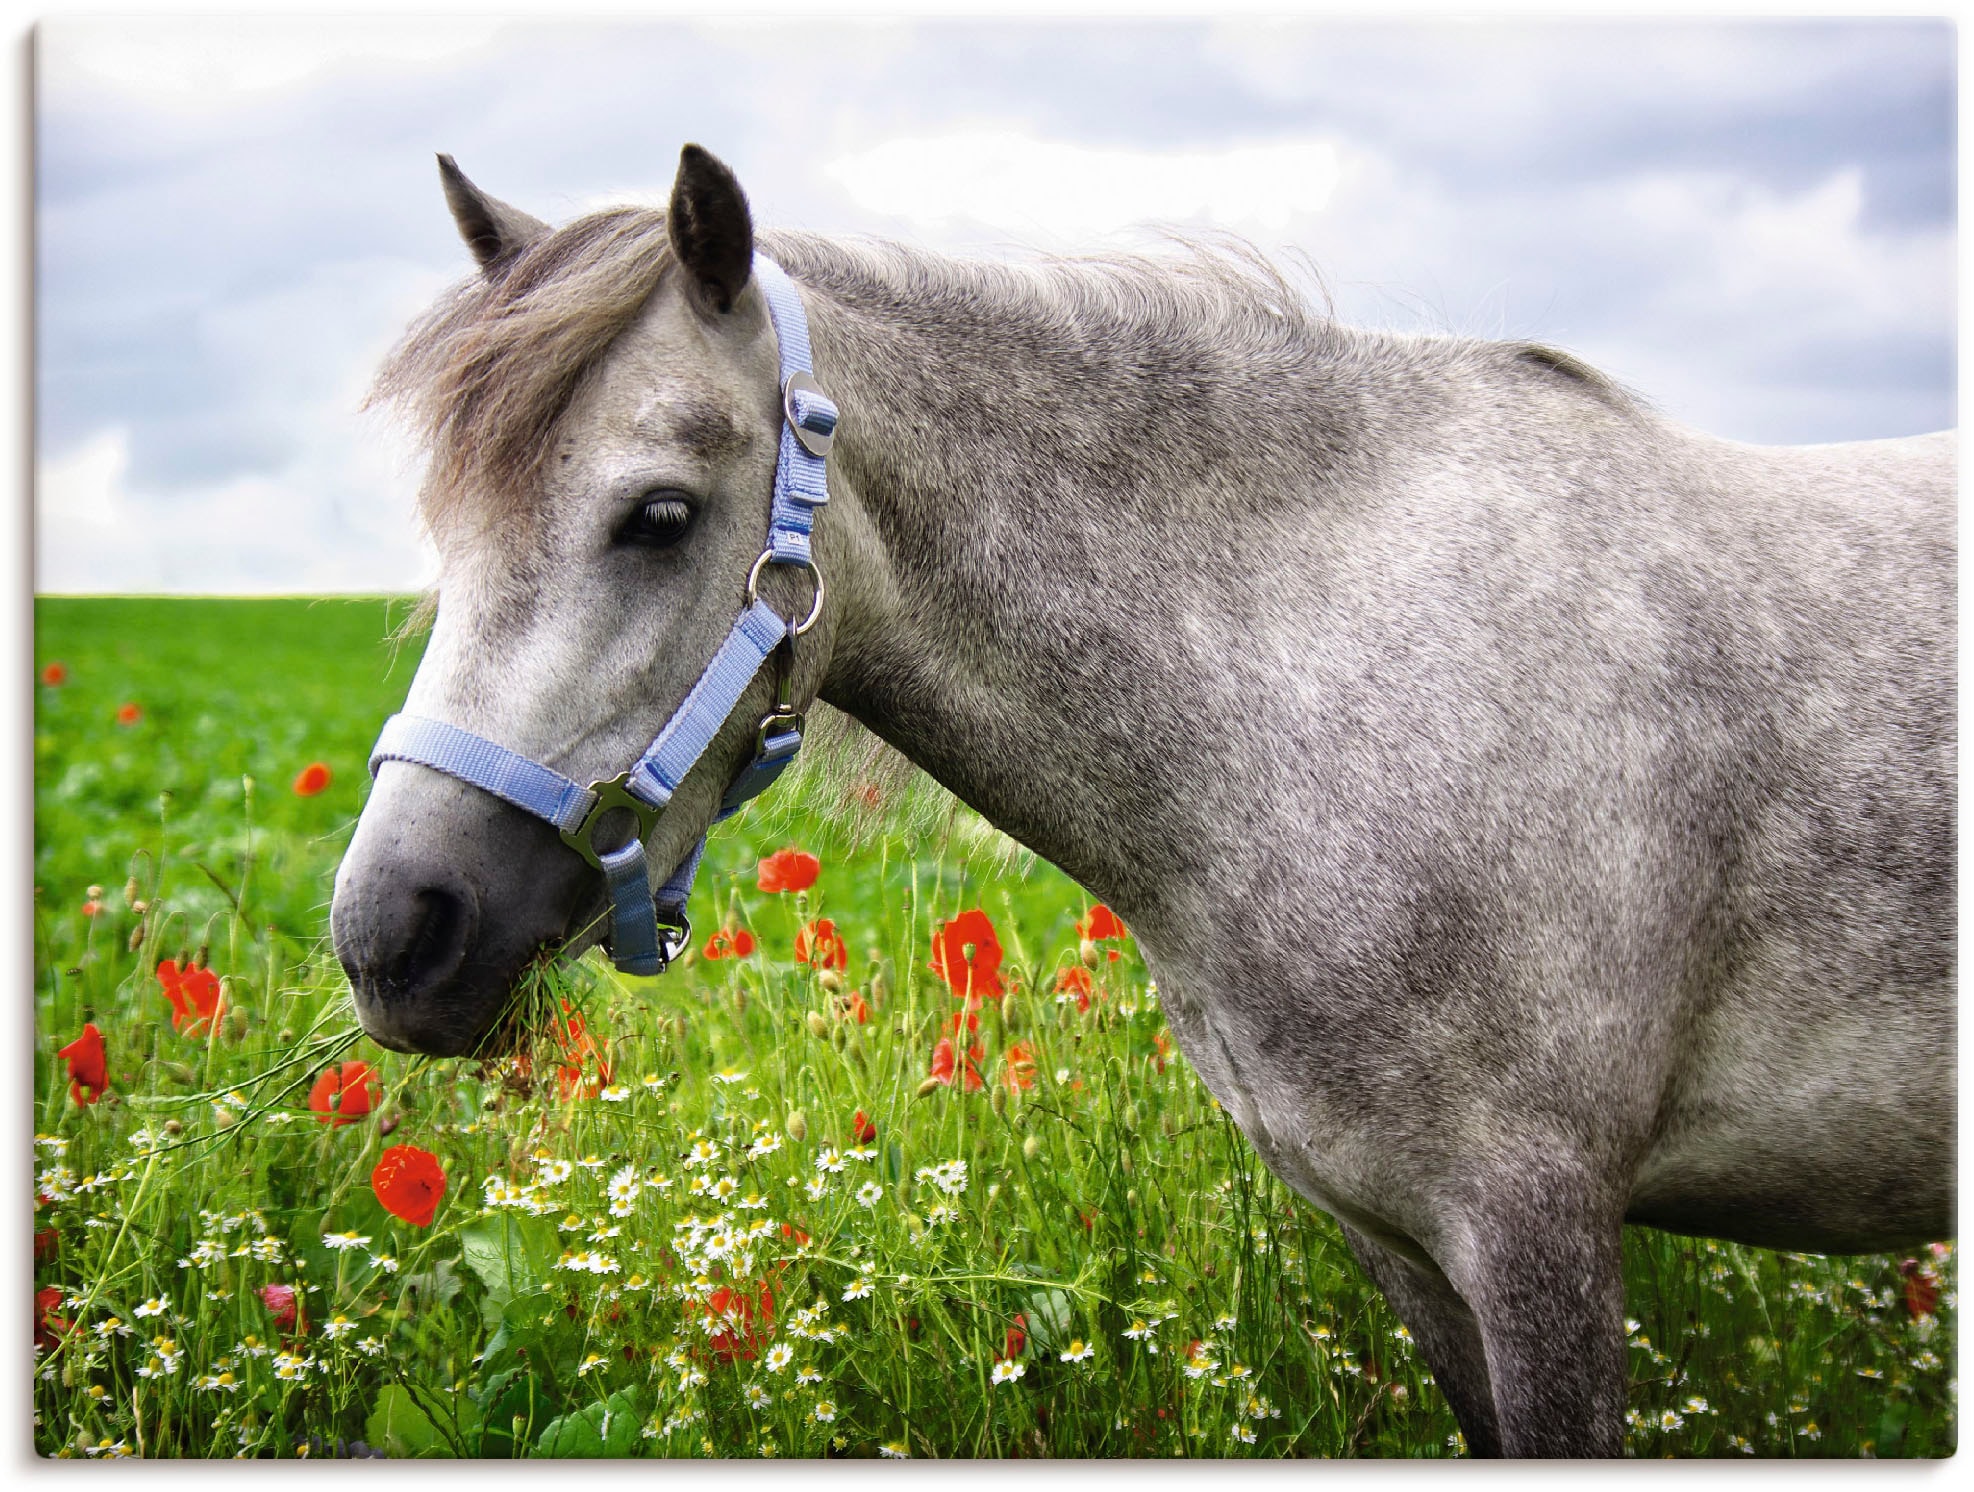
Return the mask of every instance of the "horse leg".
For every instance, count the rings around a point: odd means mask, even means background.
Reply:
[[[1429,1262],[1417,1263],[1374,1242],[1346,1225],[1341,1230],[1355,1255],[1410,1333],[1457,1419],[1471,1456],[1499,1457],[1501,1448],[1484,1345],[1476,1319],[1442,1272]]]
[[[1473,1316],[1484,1347],[1500,1453],[1509,1457],[1611,1457],[1622,1453],[1628,1363],[1623,1332],[1622,1224],[1620,1211],[1593,1200],[1589,1190],[1550,1164],[1537,1164],[1519,1173],[1499,1177],[1466,1213],[1456,1248],[1441,1263]]]

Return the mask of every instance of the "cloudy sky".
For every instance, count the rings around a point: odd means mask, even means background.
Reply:
[[[735,167],[763,224],[892,236],[972,254],[1146,245],[1148,221],[1239,232],[1328,293],[1342,319],[1403,330],[1546,339],[1588,358],[1682,421],[1738,440],[1806,442],[1919,433],[1955,422],[1955,35],[1944,21],[1522,22],[765,20],[746,23],[54,18],[36,34],[37,588],[43,591],[295,592],[404,590],[431,577],[409,516],[414,456],[380,417],[358,411],[371,372],[407,320],[467,263],[442,205],[432,154],[447,150],[487,189],[551,221],[618,200],[662,201],[683,141],[700,141]]]

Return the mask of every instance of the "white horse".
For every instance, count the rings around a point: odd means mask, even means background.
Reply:
[[[820,379],[842,413],[812,548],[826,598],[793,566],[771,566],[760,591],[786,617],[817,609],[786,676],[796,709],[820,696],[1120,911],[1137,935],[1184,1053],[1272,1169],[1339,1222],[1425,1354],[1477,1454],[1617,1453],[1627,1383],[1619,1236],[1626,1221],[1798,1250],[1886,1250],[1951,1233],[1955,1139],[1955,449],[1951,435],[1801,449],[1753,449],[1672,426],[1566,355],[1536,346],[1355,332],[1314,316],[1266,267],[1217,259],[988,265],[778,233],[759,245],[800,288]],[[406,707],[586,783],[634,762],[722,643],[761,553],[784,418],[777,349],[744,195],[723,165],[687,146],[668,212],[606,211],[554,231],[444,169],[449,203],[481,270],[412,331],[382,383],[421,417],[433,455],[422,511],[442,557],[436,624]],[[364,1028],[391,1048],[460,1054],[482,1039],[528,960],[596,923],[603,882],[544,822],[455,776],[387,760],[337,879],[333,930]],[[753,747],[775,681],[763,672],[687,774],[647,837],[655,878],[688,856]]]

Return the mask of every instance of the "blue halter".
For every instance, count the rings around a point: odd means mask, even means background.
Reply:
[[[825,587],[811,554],[810,535],[817,509],[827,501],[826,462],[839,414],[813,376],[805,312],[792,282],[781,268],[757,251],[751,269],[766,298],[779,345],[783,416],[767,545],[747,575],[745,609],[686,698],[636,763],[620,776],[583,787],[562,774],[454,725],[401,713],[387,720],[368,762],[373,777],[385,760],[421,764],[475,786],[552,824],[570,847],[603,873],[611,902],[610,953],[620,971],[641,975],[661,974],[691,940],[685,907],[705,844],[704,834],[653,896],[644,842],[685,776],[738,707],[739,699],[771,656],[781,653],[777,702],[759,724],[754,755],[728,787],[714,821],[721,821],[774,782],[800,749],[803,717],[790,706],[788,690],[794,640],[812,627],[821,612]],[[801,621],[780,618],[757,594],[758,577],[769,564],[803,566],[814,578],[814,602]],[[604,817],[623,809],[636,817],[636,833],[615,850],[598,851],[594,838]]]

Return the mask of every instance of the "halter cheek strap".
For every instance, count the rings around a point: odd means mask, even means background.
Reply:
[[[838,420],[837,408],[813,378],[806,317],[794,285],[778,265],[756,252],[752,272],[766,298],[779,345],[783,414],[767,544],[747,576],[745,608],[687,696],[638,760],[620,776],[583,786],[560,773],[452,724],[402,713],[387,720],[368,762],[373,777],[386,760],[422,765],[473,785],[553,825],[567,844],[603,874],[611,905],[610,953],[620,971],[642,975],[660,974],[691,939],[685,908],[705,844],[704,834],[654,894],[644,844],[681,782],[738,708],[739,700],[770,658],[779,655],[777,699],[757,728],[754,754],[726,789],[714,822],[720,822],[774,782],[800,749],[803,718],[789,703],[788,688],[794,643],[819,617],[825,591],[809,545],[816,512],[827,501],[826,464]],[[800,621],[779,617],[757,594],[758,579],[768,565],[798,565],[810,571],[815,600]],[[598,851],[597,834],[606,816],[625,812],[635,817],[636,829],[620,847]]]

